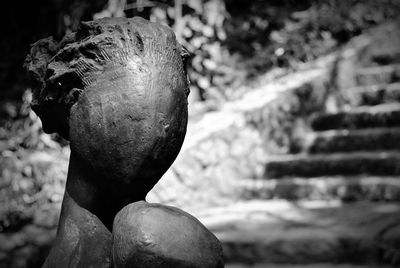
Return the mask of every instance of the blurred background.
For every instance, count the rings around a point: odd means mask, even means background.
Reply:
[[[178,39],[192,54],[188,72],[191,83],[188,132],[181,153],[171,168],[147,196],[148,201],[179,206],[197,217],[222,241],[227,267],[400,267],[400,47],[400,0],[346,0],[304,0],[256,1],[234,0],[167,0],[161,1],[135,0],[24,0],[8,2],[2,6],[0,52],[0,267],[41,267],[55,235],[64,189],[70,150],[68,142],[57,135],[43,133],[40,120],[30,108],[32,97],[26,73],[22,66],[31,43],[50,35],[59,40],[68,32],[76,30],[80,22],[105,17],[127,17],[140,16],[172,27]]]

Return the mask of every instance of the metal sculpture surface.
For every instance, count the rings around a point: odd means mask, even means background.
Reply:
[[[219,241],[196,218],[177,208],[143,201],[148,193],[174,161],[183,143],[187,124],[187,98],[189,91],[185,62],[187,55],[170,28],[138,18],[109,18],[81,23],[77,32],[67,35],[59,44],[51,38],[43,39],[33,44],[25,65],[31,76],[34,97],[32,107],[42,120],[44,132],[56,132],[70,141],[71,153],[66,187],[56,239],[43,267],[197,267],[201,268],[223,267],[222,250]]]

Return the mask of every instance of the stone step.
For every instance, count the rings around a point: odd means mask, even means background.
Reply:
[[[376,63],[380,65],[386,65],[400,63],[400,53],[397,48],[396,50],[392,50],[392,51],[385,50],[377,51],[371,55],[371,61]]]
[[[351,106],[356,107],[354,106],[377,105],[387,103],[400,102],[400,83],[392,83],[390,84],[379,84],[350,88],[341,91],[342,96],[345,102]]]
[[[369,85],[378,84],[391,83],[395,82],[400,81],[400,64],[393,64],[395,65],[378,66],[363,68],[357,71],[355,77],[357,85]]]
[[[359,152],[309,155],[305,154],[289,155],[275,156],[269,157],[265,166],[265,178],[298,177],[314,177],[334,175],[356,175],[360,174],[381,175],[400,175],[400,152],[390,151],[378,152]]]
[[[395,128],[376,128],[368,129],[350,130],[344,129],[310,133],[305,141],[303,150],[309,153],[321,153],[344,152],[359,151],[363,150],[367,151],[388,150],[400,150],[400,127]]]
[[[320,131],[334,129],[356,129],[380,127],[393,127],[400,126],[400,103],[392,103],[390,104],[384,104],[373,106],[362,106],[350,109],[346,111],[341,111],[334,113],[318,113],[312,116],[310,123],[313,130]]]
[[[323,176],[325,177],[303,178],[288,178],[261,180],[248,179],[238,182],[238,195],[240,200],[251,200],[255,199],[264,200],[276,199],[297,200],[341,200],[345,202],[362,201],[377,201],[396,202],[400,201],[400,176]]]
[[[333,202],[310,201],[306,202],[290,202],[282,200],[260,201],[254,201],[235,203],[229,207],[215,208],[196,215],[219,239],[222,243],[227,264],[248,264],[261,263],[301,265],[323,263],[371,265],[394,262],[400,245],[400,203],[381,203],[359,202],[348,204]]]
[[[343,264],[337,264],[321,263],[305,265],[287,265],[281,264],[261,263],[260,263],[252,265],[250,264],[229,264],[224,266],[227,268],[390,268],[394,266],[382,265],[365,265]]]

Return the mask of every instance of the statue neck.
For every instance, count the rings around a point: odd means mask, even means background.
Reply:
[[[105,180],[96,174],[94,170],[72,152],[71,153],[66,186],[66,190],[69,196],[80,206],[97,216],[109,230],[112,230],[112,226],[113,220],[118,211],[128,204],[135,201],[144,200],[145,196],[135,196],[127,200],[120,197],[116,193],[112,191],[112,186]]]

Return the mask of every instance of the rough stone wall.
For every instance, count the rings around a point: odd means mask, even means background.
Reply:
[[[262,165],[263,153],[260,135],[253,129],[247,128],[243,119],[239,117],[235,120],[230,122],[221,129],[209,133],[193,144],[187,145],[183,148],[175,163],[156,186],[148,195],[148,201],[167,203],[176,205],[182,207],[200,208],[228,202],[235,196],[235,184],[243,178],[254,178],[259,176],[262,172]],[[222,124],[225,122],[215,122],[210,126],[217,124]],[[221,116],[220,120],[230,120]]]

